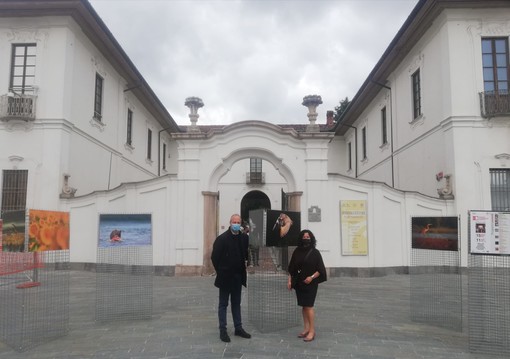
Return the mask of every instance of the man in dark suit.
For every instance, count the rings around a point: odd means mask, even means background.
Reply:
[[[237,214],[233,214],[230,219],[230,226],[226,231],[217,237],[213,245],[211,259],[216,272],[216,277],[214,285],[219,288],[219,300],[218,311],[220,338],[223,342],[230,342],[230,338],[227,332],[227,309],[230,296],[231,309],[235,330],[234,334],[243,338],[251,338],[251,335],[246,332],[242,326],[241,311],[241,296],[242,286],[246,286],[247,280],[246,263],[248,256],[248,244],[249,240],[247,235],[241,231],[241,217]]]

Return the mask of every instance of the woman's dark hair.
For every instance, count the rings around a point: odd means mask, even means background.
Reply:
[[[312,232],[310,230],[306,229],[300,232],[298,238],[298,246],[301,247],[303,246],[303,241],[302,243],[303,235],[306,233],[308,233],[310,237],[311,241],[311,246],[315,248],[316,244],[316,239]]]

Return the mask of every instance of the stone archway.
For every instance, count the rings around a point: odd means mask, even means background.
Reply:
[[[210,261],[210,257],[212,249],[212,245],[218,233],[219,225],[218,221],[220,201],[219,197],[218,186],[222,177],[227,174],[235,163],[248,158],[257,157],[270,163],[284,179],[287,185],[289,192],[293,194],[292,206],[288,210],[299,210],[300,206],[301,192],[296,192],[296,180],[292,170],[284,163],[282,159],[269,150],[261,148],[241,148],[223,158],[221,162],[217,165],[210,175],[208,188],[211,190],[202,192],[204,200],[204,228],[203,275],[212,274],[214,270]]]

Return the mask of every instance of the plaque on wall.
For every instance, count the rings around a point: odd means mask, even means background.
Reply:
[[[321,222],[321,209],[317,206],[311,206],[308,210],[308,221],[311,222]]]

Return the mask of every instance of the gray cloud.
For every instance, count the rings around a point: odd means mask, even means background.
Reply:
[[[320,122],[324,122],[326,110],[333,110],[344,97],[352,98],[416,4],[416,0],[160,0],[91,0],[92,5],[171,114],[179,124],[188,124],[188,110],[184,105],[185,97],[200,96],[206,105],[200,110],[199,124],[225,124],[247,120],[261,120],[273,123],[307,123],[306,110],[301,104],[302,98],[310,94],[321,94],[324,103],[318,109]]]

